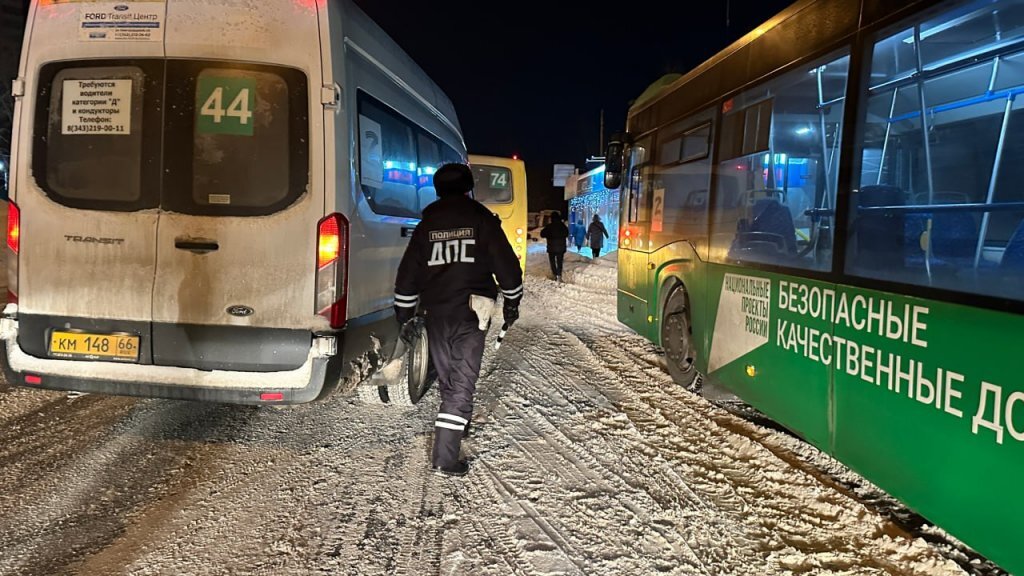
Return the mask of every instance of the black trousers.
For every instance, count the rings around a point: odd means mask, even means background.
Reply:
[[[441,403],[436,420],[432,464],[436,467],[449,467],[459,460],[462,436],[472,416],[475,389],[481,366],[486,332],[479,329],[477,316],[466,304],[465,310],[446,314],[428,314],[426,325],[428,335],[430,354],[438,374],[438,381]]]
[[[597,246],[592,245],[591,247],[593,256],[595,259],[599,257],[601,252],[602,246],[599,245]]]
[[[556,277],[562,275],[564,253],[548,253],[550,266],[552,272]]]

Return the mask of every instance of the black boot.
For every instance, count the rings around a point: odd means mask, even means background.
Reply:
[[[460,460],[453,464],[448,466],[434,466],[433,471],[438,474],[446,476],[459,477],[464,476],[467,474],[469,467],[468,463],[464,460]]]

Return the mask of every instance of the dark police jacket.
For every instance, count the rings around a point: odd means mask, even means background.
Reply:
[[[547,239],[547,253],[564,254],[567,250],[567,239],[569,235],[568,229],[561,220],[557,220],[550,223],[545,226],[540,233],[541,237]]]
[[[474,294],[494,299],[497,295],[496,279],[506,299],[519,299],[523,293],[523,280],[519,260],[501,228],[500,220],[484,206],[471,198],[461,195],[452,195],[441,198],[424,209],[422,220],[415,230],[399,267],[395,287],[395,306],[407,308],[419,307],[431,314],[444,314],[469,308],[470,296]]]

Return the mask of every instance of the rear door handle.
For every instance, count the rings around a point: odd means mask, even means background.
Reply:
[[[182,250],[186,250],[198,254],[205,254],[219,250],[219,244],[214,240],[183,238],[179,238],[175,240],[175,248]]]

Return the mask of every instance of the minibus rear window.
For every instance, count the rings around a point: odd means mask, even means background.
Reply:
[[[296,69],[229,62],[143,59],[53,63],[41,70],[34,135],[33,171],[36,182],[52,200],[68,206],[96,210],[129,211],[158,208],[188,214],[220,216],[255,216],[272,214],[289,206],[304,194],[309,184],[309,116],[308,85],[305,74]]]
[[[308,103],[305,76],[296,70],[266,66],[182,61],[169,61],[167,74],[166,173],[163,206],[182,213],[216,215],[257,215],[273,213],[289,205],[305,192],[309,179]]]
[[[151,207],[155,204],[156,187],[150,185],[158,174],[157,150],[148,144],[152,136],[159,137],[159,130],[146,125],[146,114],[159,106],[159,78],[154,78],[138,65],[106,65],[92,66],[46,67],[41,74],[35,140],[34,170],[37,181],[56,201],[76,207],[134,210]]]

